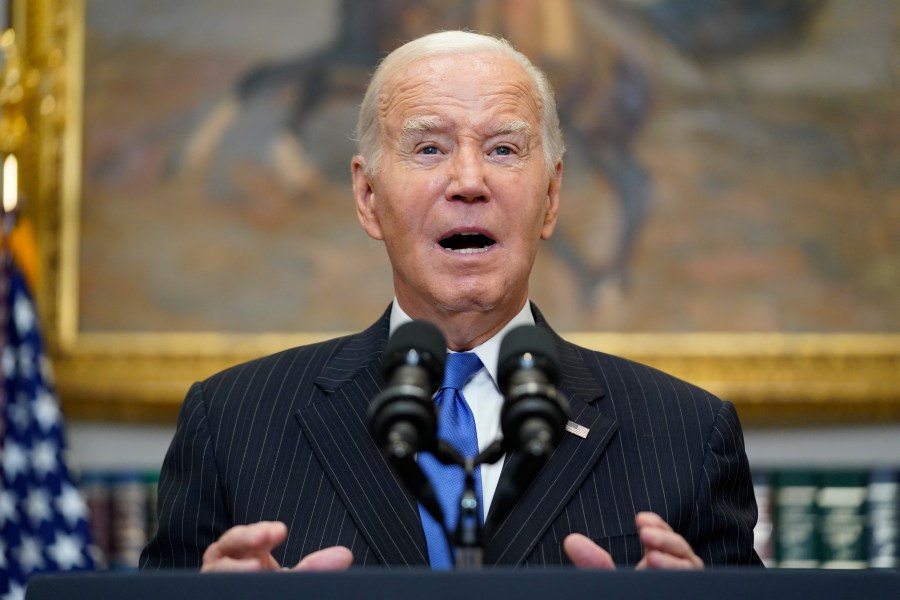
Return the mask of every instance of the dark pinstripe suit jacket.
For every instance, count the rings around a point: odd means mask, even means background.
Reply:
[[[357,565],[425,565],[428,557],[417,508],[388,467],[367,431],[366,412],[369,401],[381,389],[380,357],[389,335],[389,312],[371,327],[359,334],[286,351],[231,368],[193,386],[186,397],[172,444],[165,458],[159,485],[159,531],[143,551],[142,569],[199,567],[204,550],[231,526],[265,520],[283,520],[289,527],[288,541],[274,552],[281,564],[292,565],[308,552],[338,544],[351,548]],[[610,551],[618,564],[635,564],[643,556],[633,517],[641,510],[656,511],[684,537],[707,564],[760,564],[751,544],[757,513],[740,426],[733,406],[693,386],[645,366],[572,345],[554,334],[560,358],[561,392],[570,400],[572,420],[591,430],[585,439],[568,434],[530,489],[485,542],[485,564],[549,565],[569,563],[560,546],[568,532],[582,532]],[[548,326],[535,308],[536,323]]]

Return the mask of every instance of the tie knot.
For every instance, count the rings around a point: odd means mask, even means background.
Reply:
[[[460,352],[458,353],[450,353],[447,357],[442,388],[452,388],[457,390],[461,390],[467,381],[484,366],[478,356],[472,352]]]

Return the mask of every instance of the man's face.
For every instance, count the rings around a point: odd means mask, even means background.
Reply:
[[[417,319],[448,312],[488,311],[513,312],[522,306],[528,294],[528,279],[540,240],[549,238],[556,224],[562,163],[556,164],[552,177],[547,167],[541,141],[540,106],[527,73],[512,59],[489,54],[471,54],[421,59],[385,84],[380,101],[381,155],[378,172],[373,179],[364,175],[362,157],[353,158],[354,194],[361,223],[370,236],[385,243],[393,271],[395,292],[402,307]]]

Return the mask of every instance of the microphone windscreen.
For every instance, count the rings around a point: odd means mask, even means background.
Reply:
[[[523,356],[530,355],[534,360],[536,367],[543,370],[554,384],[557,380],[557,358],[556,347],[550,334],[546,329],[533,325],[521,325],[510,330],[502,340],[499,351],[498,364],[498,383],[503,390],[511,374],[520,367],[520,362]]]
[[[415,360],[428,371],[432,377],[437,377],[439,382],[443,374],[446,358],[446,341],[440,330],[434,325],[425,321],[410,321],[399,326],[393,333],[388,341],[382,364],[382,373],[387,379],[400,364],[409,364],[411,350],[414,352]]]

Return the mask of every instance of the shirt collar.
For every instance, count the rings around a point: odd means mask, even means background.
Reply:
[[[509,330],[520,325],[535,325],[534,317],[530,309],[530,301],[526,301],[521,310],[495,335],[470,351],[477,353],[476,354],[485,366],[493,381],[497,384],[497,378],[499,351],[501,341]],[[393,333],[397,327],[412,320],[409,316],[400,306],[394,297],[390,318],[390,332]]]

